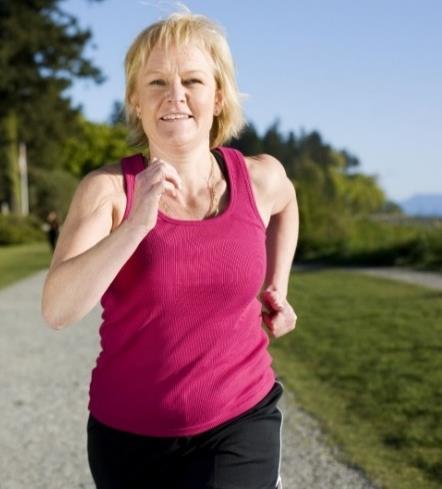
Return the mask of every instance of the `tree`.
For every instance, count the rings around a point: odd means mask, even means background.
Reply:
[[[286,137],[279,131],[279,119],[265,131],[263,138],[259,136],[251,123],[232,145],[246,154],[268,153],[278,158],[285,167],[287,175],[293,182],[297,191],[300,215],[300,242],[298,246],[298,253],[305,257],[329,257],[343,254],[348,247],[349,237],[356,222],[371,214],[384,211],[386,204],[386,198],[375,177],[364,175],[356,171],[359,164],[358,158],[346,150],[338,150],[325,142],[318,130],[308,133],[303,129],[298,137],[292,130]]]
[[[262,143],[264,152],[270,154],[281,161],[284,161],[285,155],[286,157],[285,150],[286,146],[285,143],[285,139],[279,130],[280,119],[276,119],[276,121],[268,128],[263,137]]]
[[[0,31],[1,35],[0,52],[0,126],[3,136],[0,140],[0,159],[2,171],[0,175],[0,200],[5,200],[11,204],[13,212],[18,212],[17,169],[16,149],[19,141],[27,142],[30,163],[49,168],[56,168],[58,151],[61,143],[66,136],[75,133],[77,116],[80,109],[72,106],[71,100],[62,93],[72,84],[73,78],[89,78],[100,84],[104,78],[99,69],[83,56],[83,50],[91,38],[91,32],[80,28],[76,18],[60,9],[61,0],[0,0]]]
[[[112,105],[111,112],[109,118],[109,123],[113,126],[120,125],[118,124],[123,124],[125,120],[124,105],[121,101],[117,100],[115,100]]]
[[[78,122],[79,130],[75,137],[66,138],[58,156],[58,160],[60,169],[50,170],[43,168],[31,168],[32,183],[30,187],[30,202],[34,213],[41,218],[45,217],[50,210],[57,209],[59,217],[63,219],[75,189],[80,179],[88,173],[100,167],[117,162],[124,155],[133,152],[127,143],[127,130],[123,124],[110,125],[91,122],[86,120],[83,116],[78,116]]]
[[[80,128],[78,136],[67,139],[60,154],[60,162],[62,167],[72,175],[80,179],[89,172],[107,164],[114,163],[120,159],[123,155],[133,152],[127,143],[127,130],[123,124],[110,125],[90,122],[80,115],[78,123]]]
[[[248,123],[244,128],[239,137],[240,138],[233,138],[230,143],[230,146],[237,149],[246,155],[256,155],[262,153],[262,143],[261,139],[258,134],[255,127],[252,122],[248,122]]]

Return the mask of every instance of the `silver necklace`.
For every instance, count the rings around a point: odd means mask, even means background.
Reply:
[[[211,171],[209,177],[208,182],[208,186],[210,197],[210,207],[208,211],[204,216],[204,218],[211,217],[215,217],[219,212],[219,199],[216,195],[214,182],[210,183],[213,176],[214,170],[214,162],[215,158],[212,153],[210,153],[212,161]],[[165,209],[166,213],[170,215],[171,209],[169,205],[164,201],[163,195],[160,202]],[[212,212],[212,210],[215,205],[217,206]],[[187,206],[183,205],[185,211]]]

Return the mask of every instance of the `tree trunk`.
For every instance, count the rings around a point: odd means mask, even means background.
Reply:
[[[2,136],[0,146],[0,165],[1,169],[0,178],[0,200],[7,203],[12,214],[20,214],[20,181],[18,165],[18,152],[17,129],[17,116],[15,110],[11,109],[0,119],[0,129]]]

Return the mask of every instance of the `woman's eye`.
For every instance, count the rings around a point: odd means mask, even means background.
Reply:
[[[152,80],[150,83],[150,85],[163,85],[165,84],[164,80],[156,79],[158,80]],[[201,80],[197,79],[188,79],[190,80],[186,80],[182,83],[201,83]]]

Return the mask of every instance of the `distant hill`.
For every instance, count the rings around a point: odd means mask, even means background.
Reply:
[[[408,215],[413,216],[442,216],[442,194],[417,194],[399,203],[404,212]]]

